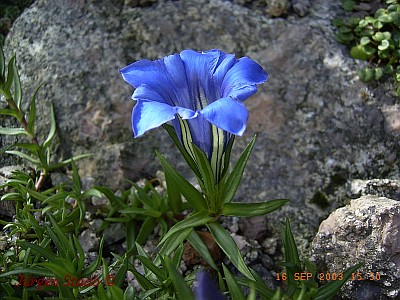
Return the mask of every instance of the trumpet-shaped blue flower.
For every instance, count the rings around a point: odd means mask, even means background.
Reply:
[[[266,81],[268,76],[262,67],[248,57],[238,59],[232,54],[227,54],[219,50],[215,49],[204,52],[198,52],[191,50],[185,50],[178,54],[171,55],[155,61],[145,60],[138,61],[120,70],[124,79],[135,88],[132,98],[137,101],[132,113],[132,125],[135,137],[139,137],[147,131],[157,127],[169,121],[173,123],[175,130],[186,148],[190,153],[191,141],[204,152],[211,161],[220,158],[231,134],[242,135],[245,130],[249,113],[242,102],[257,91],[257,85]]]
[[[198,282],[198,286],[195,291],[195,299],[198,300],[224,300],[224,298],[220,292],[216,287],[214,283],[204,270],[198,273],[196,277],[196,281]]]

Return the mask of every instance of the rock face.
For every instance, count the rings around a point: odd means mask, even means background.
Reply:
[[[59,130],[56,154],[63,158],[82,153],[94,153],[93,158],[79,162],[80,173],[87,186],[96,183],[119,189],[125,184],[124,178],[135,179],[154,176],[160,165],[156,160],[153,149],[158,148],[181,172],[188,173],[168,136],[160,128],[139,139],[133,139],[130,124],[130,113],[134,103],[130,99],[132,90],[121,78],[118,69],[141,58],[154,59],[185,49],[205,50],[215,48],[241,56],[247,55],[262,65],[269,73],[269,80],[246,104],[251,113],[245,137],[238,139],[233,157],[237,158],[240,151],[255,133],[259,136],[236,200],[250,202],[278,198],[291,198],[290,204],[267,218],[267,238],[275,234],[283,217],[289,216],[302,248],[307,248],[322,219],[339,206],[338,199],[346,198],[346,183],[353,178],[398,178],[399,166],[400,108],[391,88],[384,85],[368,88],[357,79],[357,64],[348,56],[348,51],[335,41],[335,31],[330,22],[332,18],[341,12],[339,1],[291,1],[304,10],[304,18],[289,12],[287,19],[271,18],[262,10],[252,10],[244,5],[224,0],[148,1],[142,7],[116,0],[77,1],[67,0],[38,0],[15,22],[6,42],[6,54],[16,53],[26,97],[30,95],[39,83],[45,82],[38,99],[38,129],[47,135],[49,103],[54,103]],[[3,165],[12,163],[2,156]],[[1,140],[0,144],[4,145],[10,140]]]
[[[342,272],[349,267],[361,263],[365,265],[354,273],[351,279],[346,285],[342,293],[343,299],[399,299],[400,293],[400,202],[383,197],[371,196],[364,196],[351,201],[349,205],[338,209],[322,222],[313,244],[312,251],[319,272],[324,273]]]

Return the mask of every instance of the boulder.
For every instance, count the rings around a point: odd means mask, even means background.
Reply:
[[[312,248],[312,259],[316,262],[318,272],[324,276],[343,273],[346,269],[359,263],[363,263],[362,267],[352,274],[341,293],[342,299],[399,299],[400,293],[400,202],[389,198],[367,195],[351,201],[349,205],[338,209],[322,222],[317,235],[314,240]]]

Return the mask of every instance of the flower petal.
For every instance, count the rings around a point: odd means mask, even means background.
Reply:
[[[260,84],[264,82],[268,79],[268,74],[263,70],[261,66],[249,58],[244,56],[243,58],[239,59],[235,65],[227,72],[225,77],[222,83],[222,89],[221,89],[223,97],[228,97],[230,96],[242,101],[246,100],[250,96],[255,93],[257,89],[255,84]]]
[[[214,283],[205,271],[201,271],[196,275],[196,279],[198,283],[198,286],[195,291],[195,299],[198,300],[223,300],[224,298],[221,293],[217,288]]]
[[[248,112],[245,106],[241,102],[237,101],[230,97],[226,97],[218,100],[212,103],[203,109],[200,113],[206,120],[218,127],[233,134],[241,136],[245,130],[248,117]]]
[[[145,100],[138,100],[133,110],[132,115],[132,127],[136,138],[142,135],[147,131],[155,128],[171,120],[175,119],[175,115],[178,114],[184,119],[189,119],[197,117],[197,112],[185,108],[173,106],[163,103]]]
[[[185,50],[180,53],[180,55],[185,66],[187,80],[188,84],[190,100],[193,106],[199,111],[211,102],[221,97],[217,93],[212,76],[219,60],[220,55],[220,51],[216,50],[213,50],[205,52],[199,52],[191,50]]]
[[[183,62],[178,54],[174,54],[155,61],[145,60],[141,60],[121,69],[120,71],[125,81],[126,81],[134,87],[137,88],[143,85],[147,85],[154,91],[160,95],[164,103],[185,107],[184,105],[189,97],[185,70]]]

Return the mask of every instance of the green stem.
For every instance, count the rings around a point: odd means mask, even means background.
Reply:
[[[29,131],[28,128],[28,123],[23,113],[19,107],[16,104],[10,92],[11,91],[5,91],[5,90],[1,88],[0,91],[4,96],[7,102],[11,109],[15,110],[18,114],[17,118],[21,125],[28,134],[31,139],[31,143],[38,145],[40,149],[40,145],[37,136]],[[40,176],[38,180],[35,185],[36,190],[39,190],[41,187],[47,174],[46,170],[44,169],[40,171]]]

